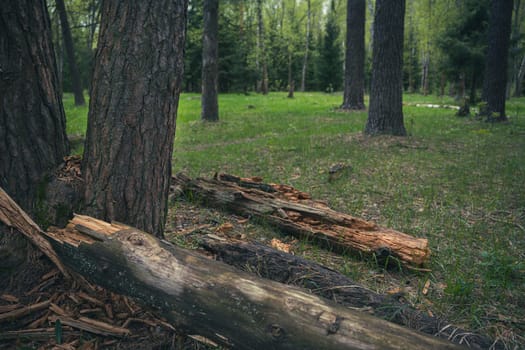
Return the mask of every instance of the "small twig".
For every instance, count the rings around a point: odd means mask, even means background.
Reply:
[[[42,302],[24,307],[8,312],[1,314],[0,315],[0,322],[4,320],[16,319],[17,318],[22,317],[31,313],[37,311],[47,308],[50,304],[50,300],[47,300]]]

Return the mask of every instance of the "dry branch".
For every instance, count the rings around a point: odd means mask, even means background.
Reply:
[[[10,197],[1,187],[0,189],[0,219],[6,226],[15,228],[24,235],[52,261],[67,279],[69,278],[69,274],[64,267],[50,244],[43,237],[43,231],[38,226]]]
[[[430,251],[427,240],[411,236],[401,232],[379,226],[374,223],[332,210],[324,202],[312,200],[309,194],[296,190],[292,186],[260,183],[258,179],[243,179],[231,175],[221,174],[210,180],[200,178],[191,179],[182,174],[177,174],[172,180],[174,184],[186,192],[191,192],[202,198],[205,204],[218,208],[222,208],[244,216],[261,218],[283,230],[292,234],[314,240],[332,249],[340,251],[355,251],[374,255],[381,259],[394,259],[413,266],[420,266],[428,262]]]

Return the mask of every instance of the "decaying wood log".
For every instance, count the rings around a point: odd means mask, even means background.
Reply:
[[[219,262],[214,262],[195,253],[178,247],[133,228],[118,224],[109,224],[86,216],[76,216],[65,229],[47,232],[47,236],[65,265],[92,281],[113,291],[133,297],[149,307],[153,307],[167,319],[192,334],[200,335],[215,343],[242,349],[414,349],[438,349],[456,348],[454,344],[410,330],[372,316],[342,307],[294,287],[271,281],[260,279]]]
[[[0,221],[9,227],[13,227],[26,236],[28,240],[34,244],[38,248],[53,262],[66,278],[69,278],[69,274],[60,261],[49,242],[44,239],[42,235],[43,231],[38,226],[0,186]]]
[[[390,295],[382,295],[364,287],[342,274],[313,262],[291,254],[273,249],[263,244],[255,242],[246,242],[209,234],[199,238],[199,245],[218,260],[242,270],[254,273],[261,277],[307,289],[312,293],[333,301],[341,305],[374,315],[398,324],[460,344],[468,344],[470,348],[479,349],[498,348],[491,339],[465,330],[450,324],[445,320],[429,315],[424,311],[415,308]]]
[[[388,259],[397,260],[407,265],[420,266],[428,261],[430,254],[427,239],[418,238],[390,229],[384,228],[370,222],[330,209],[325,203],[312,200],[308,194],[297,190],[290,186],[260,183],[258,179],[244,179],[229,175],[219,175],[210,180],[200,178],[191,179],[182,174],[177,174],[172,180],[174,185],[179,187],[186,192],[191,192],[202,198],[205,204],[218,208],[222,208],[244,216],[261,218],[283,230],[292,234],[317,241],[330,248],[340,251],[356,251],[374,255],[379,259],[388,261]]]

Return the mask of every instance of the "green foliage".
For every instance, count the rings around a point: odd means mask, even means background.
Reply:
[[[453,20],[438,40],[438,46],[444,57],[444,59],[441,64],[442,70],[446,72],[451,79],[464,79],[471,90],[470,98],[473,103],[475,100],[474,90],[481,85],[485,61],[485,54],[487,43],[487,34],[489,14],[488,15],[489,1],[468,0],[461,3],[453,14]]]
[[[331,4],[327,19],[325,32],[322,44],[322,49],[319,56],[318,65],[318,69],[319,75],[318,79],[321,91],[331,92],[340,90],[343,82],[343,61],[340,37],[340,28],[338,24],[336,14],[335,1],[331,0]]]

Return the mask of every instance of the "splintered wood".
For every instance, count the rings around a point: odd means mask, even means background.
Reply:
[[[206,204],[219,208],[225,208],[230,211],[244,216],[261,218],[274,225],[284,231],[300,237],[314,240],[327,247],[339,251],[355,251],[368,254],[373,254],[382,261],[399,261],[404,264],[418,267],[428,263],[430,252],[427,239],[414,237],[407,234],[380,226],[374,223],[333,210],[324,202],[312,199],[310,195],[287,185],[261,183],[261,178],[242,178],[225,174],[221,174],[210,180],[200,178],[191,179],[182,174],[177,174],[172,180],[173,184],[186,192],[191,192],[203,198]]]

